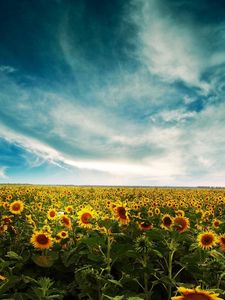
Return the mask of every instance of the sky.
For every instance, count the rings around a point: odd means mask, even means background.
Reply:
[[[184,186],[225,186],[225,0],[85,0],[9,0],[0,2],[0,183],[18,183],[96,185]]]

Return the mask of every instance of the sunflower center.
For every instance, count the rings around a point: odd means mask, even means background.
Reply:
[[[126,219],[126,209],[123,207],[118,207],[117,210],[119,217],[123,219]]]
[[[55,217],[55,212],[53,211],[50,212],[50,217]]]
[[[163,224],[166,226],[170,226],[172,223],[172,221],[170,217],[165,217],[163,220]]]
[[[210,245],[213,241],[213,237],[210,235],[206,235],[204,236],[203,236],[202,240],[202,244],[205,245]]]
[[[44,234],[39,234],[36,238],[36,240],[39,244],[44,245],[48,244],[48,240],[49,241],[47,236]]]
[[[19,211],[21,206],[20,205],[19,203],[15,203],[14,205],[13,203],[12,210],[17,211]]]
[[[147,222],[144,222],[140,223],[141,228],[144,230],[148,230],[152,229],[152,224]]]
[[[63,217],[62,220],[63,223],[67,225],[69,225],[69,219],[68,219],[65,217]]]
[[[82,223],[87,224],[89,223],[89,221],[92,217],[92,215],[91,214],[87,212],[87,213],[82,214],[81,219]]]
[[[6,218],[3,218],[3,221],[6,223],[10,223],[11,221],[12,220],[8,217],[4,217]]]
[[[221,244],[225,245],[225,237],[221,237],[220,240]]]
[[[178,217],[174,220],[175,226],[174,225],[175,229],[179,232],[182,232],[186,230],[188,227],[188,222],[182,217]]]

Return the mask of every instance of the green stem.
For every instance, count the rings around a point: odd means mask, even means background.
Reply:
[[[110,236],[111,235],[107,234],[107,244],[106,255],[102,250],[100,246],[99,245],[99,249],[103,256],[106,263],[106,267],[105,269],[107,273],[108,276],[112,275],[111,274],[111,243]],[[105,284],[101,289],[100,286],[98,292],[99,296],[99,300],[103,300],[104,298],[104,294],[106,290],[107,286],[107,283],[105,283]]]
[[[146,271],[147,266],[148,262],[148,255],[146,254],[145,253],[143,259],[144,275],[144,290],[145,300],[149,300],[149,295],[148,280],[148,273]]]
[[[107,283],[102,287],[101,292],[99,299],[99,300],[103,300],[104,298],[105,293],[104,295],[105,292],[107,287]]]
[[[168,265],[168,277],[171,283],[169,284],[168,291],[168,300],[172,299],[171,298],[172,292],[172,284],[171,286],[172,280],[172,276],[173,258],[175,251],[176,250],[170,250],[169,254]]]
[[[107,263],[106,269],[109,276],[111,273],[111,246],[110,235],[107,235],[107,246],[106,261],[106,265]]]
[[[135,278],[134,281],[137,282],[137,283],[144,291],[144,286],[138,281],[139,280]]]
[[[183,267],[174,275],[173,279],[176,279],[179,274],[186,268],[184,267]]]
[[[219,277],[216,287],[218,290],[220,286],[222,280],[225,275],[225,272],[223,272]]]

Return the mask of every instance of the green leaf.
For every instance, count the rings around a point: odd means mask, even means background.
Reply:
[[[6,261],[2,259],[0,262],[0,269],[3,270],[13,265],[15,265],[15,262],[11,261]]]
[[[105,245],[105,241],[104,238],[97,236],[99,237],[91,237],[83,238],[81,242],[87,245],[87,246],[91,246],[92,247],[96,245],[97,246],[102,245],[100,246],[104,246]]]
[[[18,254],[12,251],[8,251],[6,255],[4,255],[8,258],[19,261],[23,260],[23,257],[18,255]]]
[[[22,275],[21,278],[22,279],[24,283],[29,283],[34,282],[32,283],[37,283],[37,281],[33,278],[29,276]]]
[[[97,262],[101,262],[102,261],[102,257],[99,255],[94,254],[90,253],[89,255],[88,253],[88,258],[92,261]]]
[[[153,229],[147,232],[146,233],[147,236],[152,240],[159,240],[161,241],[165,234],[163,230],[162,232],[162,230],[157,228],[153,228]]]
[[[70,251],[66,252],[63,253],[61,257],[62,259],[62,261],[65,266],[65,267],[69,267],[70,265],[74,264],[78,261],[79,257],[78,253],[76,248]]]
[[[33,255],[32,258],[33,262],[37,265],[41,267],[47,268],[51,267],[54,263],[54,261],[55,261],[53,257],[49,255]]]
[[[192,246],[189,247],[189,251],[192,251],[198,248],[199,247],[197,243],[196,242],[190,245]]]
[[[225,262],[225,258],[224,255],[216,250],[211,250],[210,255],[211,256],[223,262]]]
[[[132,247],[130,243],[122,244],[117,243],[119,244],[114,244],[112,247],[112,251],[113,255],[115,255],[118,259],[118,256],[126,255],[128,251],[132,250]]]
[[[161,258],[165,257],[163,255],[160,251],[154,249],[153,251],[152,249],[152,253],[156,255]]]
[[[118,287],[123,287],[121,283],[118,281],[113,279],[109,279],[107,280],[115,285],[120,286]]]

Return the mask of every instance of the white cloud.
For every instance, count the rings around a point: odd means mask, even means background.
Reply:
[[[188,95],[185,95],[183,100],[185,105],[191,104],[192,103],[196,101],[198,99],[196,97],[192,97]]]
[[[121,72],[118,74],[114,80],[110,81],[108,85],[96,89],[95,94],[96,98],[106,105],[110,107],[118,107],[118,105],[125,103],[129,100],[130,103],[148,104],[150,106],[154,106],[154,104],[161,102],[169,95],[175,92],[174,88],[170,86],[170,90],[168,90],[168,86],[159,82],[155,82],[149,75],[144,68],[139,68],[135,73]]]
[[[0,166],[0,179],[5,179],[9,177],[6,175],[6,170],[7,168],[3,166]]]
[[[147,66],[150,72],[159,76],[166,81],[173,82],[177,80],[184,81],[186,84],[200,88],[203,92],[207,94],[210,88],[209,83],[202,81],[201,78],[202,73],[208,65],[208,59],[205,54],[204,43],[206,39],[200,37],[204,36],[203,30],[206,28],[194,27],[187,23],[181,22],[181,18],[179,19],[172,18],[171,14],[163,12],[160,7],[161,1],[152,0],[150,1],[133,1],[138,4],[137,12],[133,12],[133,18],[136,22],[138,26],[140,43],[139,50],[139,57],[143,64]]]
[[[14,73],[16,70],[14,67],[5,65],[1,65],[0,68],[0,72],[6,73],[10,74],[8,73]]]
[[[17,144],[19,146],[24,148],[28,151],[35,154],[37,157],[41,157],[42,158],[46,161],[46,160],[53,163],[60,159],[60,155],[59,154],[56,150],[33,138],[20,134],[13,130],[8,128],[4,125],[0,123],[0,136],[7,140],[8,142]]]
[[[110,136],[109,139],[120,142],[124,145],[131,147],[144,143],[145,147],[154,145],[164,150],[157,155],[152,155],[151,152],[147,156],[135,161],[129,157],[125,159],[117,159],[116,157],[108,159],[83,159],[70,156],[55,149],[37,140],[15,132],[6,127],[1,125],[0,130],[2,136],[11,142],[16,143],[28,151],[36,155],[37,161],[42,160],[73,170],[73,167],[88,171],[99,172],[95,180],[92,180],[90,175],[87,183],[83,178],[78,179],[84,184],[86,183],[101,184],[128,184],[189,185],[216,185],[222,186],[222,177],[225,176],[225,160],[223,157],[223,149],[225,149],[225,140],[222,128],[225,126],[224,116],[225,114],[225,104],[221,104],[216,107],[211,105],[199,113],[192,116],[192,122],[187,124],[180,123],[179,128],[175,126],[168,128],[154,126],[150,128],[146,128],[141,134],[132,136],[132,132],[120,134]],[[178,111],[173,112],[165,111],[161,115],[167,120],[180,119]],[[181,112],[182,119],[185,115],[185,112]],[[103,179],[100,174],[105,174]],[[106,129],[105,134],[109,133]]]
[[[73,157],[69,157],[50,147],[32,138],[16,133],[1,125],[0,129],[1,135],[9,141],[16,143],[28,151],[34,153],[36,156],[41,158],[48,162],[56,164],[63,167],[65,165],[71,166],[82,169],[93,170],[104,172],[109,174],[113,174],[120,177],[125,177],[130,178],[137,177],[150,176],[156,178],[164,177],[173,176],[177,175],[180,171],[180,162],[177,156],[176,161],[172,159],[171,155],[163,157],[145,159],[145,162],[140,161],[139,163],[130,161],[126,161],[116,160],[115,157],[113,161],[103,160],[97,160],[97,161],[90,159],[83,160],[81,159],[77,160]],[[162,135],[160,139],[159,131],[155,137],[155,141],[156,139],[162,145]]]
[[[174,121],[179,122],[183,122],[187,120],[196,116],[196,112],[191,111],[187,111],[183,108],[181,109],[167,110],[163,110],[160,112],[152,116],[153,119],[155,120],[159,118],[160,118],[165,122],[169,122]]]
[[[79,101],[72,103],[60,97],[58,103],[56,103],[54,107],[50,108],[49,117],[52,121],[53,129],[57,134],[60,133],[62,137],[66,136],[70,139],[68,135],[68,131],[74,130],[75,134],[70,137],[76,141],[80,134],[82,134],[85,140],[85,135],[95,134],[100,135],[111,135],[112,129],[105,124],[107,119],[110,123],[110,116],[105,113],[101,108],[89,107],[85,107],[79,104]],[[79,141],[82,143],[82,140]]]
[[[225,61],[225,52],[217,52],[213,54],[210,60],[210,64],[213,66],[220,65],[224,63]]]
[[[180,171],[180,167],[171,160],[172,156],[157,159],[149,159],[148,164],[145,160],[145,164],[130,162],[131,163],[112,161],[80,161],[65,159],[64,162],[69,165],[70,165],[84,169],[90,169],[95,170],[102,171],[120,176],[128,176],[130,179],[134,176],[141,176],[139,177],[147,176],[151,176],[157,178],[168,176],[173,176],[177,175]]]
[[[182,125],[180,133],[180,139],[178,145],[180,152],[181,150],[183,164],[185,165],[186,175],[191,177],[198,182],[202,180],[208,180],[208,182],[214,182],[223,174],[225,179],[225,159],[223,154],[225,147],[225,139],[223,129],[225,125],[224,114],[225,116],[225,103],[214,105],[216,104],[210,105],[195,116],[190,123]]]

